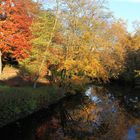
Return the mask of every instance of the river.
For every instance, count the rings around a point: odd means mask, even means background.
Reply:
[[[79,94],[67,97],[64,98],[57,103],[43,109],[23,119],[21,119],[2,128],[0,128],[0,139],[5,140],[140,140],[140,89],[133,89],[126,87],[110,86],[106,87],[91,85],[86,89],[84,94]]]

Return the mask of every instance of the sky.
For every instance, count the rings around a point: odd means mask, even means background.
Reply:
[[[127,28],[129,32],[133,33],[134,29],[133,27],[133,23],[136,21],[139,21],[140,23],[140,0],[105,0],[108,2],[107,5],[106,5],[113,14],[115,17],[119,19],[120,18],[126,21],[127,23]],[[49,5],[45,7],[50,7],[53,5],[49,3]],[[49,0],[47,0],[43,0],[45,2]],[[50,0],[50,1],[54,1],[52,0]]]
[[[136,21],[140,21],[140,0],[108,0],[108,5],[107,5],[111,11],[112,11],[114,16],[117,18],[121,18],[125,20],[125,22],[126,20],[128,25],[127,28],[128,26],[128,31],[131,32],[133,32],[133,26],[132,22],[133,23]]]

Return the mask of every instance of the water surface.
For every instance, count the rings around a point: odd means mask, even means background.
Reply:
[[[109,87],[105,88],[101,86],[94,86],[94,85],[87,88],[85,93],[67,97],[61,100],[57,103],[41,110],[33,114],[26,118],[13,123],[1,128],[0,135],[3,140],[140,140],[140,94],[139,90],[129,89],[130,88]]]

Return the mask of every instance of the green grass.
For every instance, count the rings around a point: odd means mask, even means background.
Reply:
[[[2,126],[17,119],[24,117],[28,115],[53,102],[63,97],[64,93],[61,89],[56,86],[47,86],[41,87],[34,89],[31,87],[9,87],[4,85],[0,85],[0,126]]]

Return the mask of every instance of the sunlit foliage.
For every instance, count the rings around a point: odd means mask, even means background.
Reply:
[[[2,1],[0,5],[0,17],[1,15],[0,22],[0,50],[2,54],[2,59],[3,59],[8,56],[16,58],[18,60],[24,59],[24,58],[28,57],[29,53],[30,49],[31,51],[31,46],[29,43],[30,38],[31,40],[31,35],[30,26],[32,22],[32,18],[28,13],[26,9],[26,6],[23,1],[19,0],[20,1],[12,0],[5,0],[7,1]]]
[[[26,71],[36,82],[40,76],[50,76],[53,82],[60,82],[60,83],[77,79],[84,79],[97,80],[101,82],[107,82],[111,79],[117,78],[129,69],[128,67],[139,62],[138,52],[137,55],[137,61],[130,61],[130,59],[136,57],[135,52],[140,49],[140,35],[138,27],[135,34],[132,37],[127,31],[125,22],[122,20],[116,20],[107,8],[104,0],[95,1],[93,0],[67,0],[53,1],[53,8],[48,10],[45,9],[40,3],[29,0],[19,1],[14,0],[12,1],[8,0],[1,3],[1,19],[0,23],[1,39],[0,43],[1,45],[2,56],[5,57],[5,54],[9,54],[17,59],[21,66],[22,70]],[[135,70],[140,71],[138,66],[132,68],[133,73]],[[21,62],[20,58],[28,58]]]

